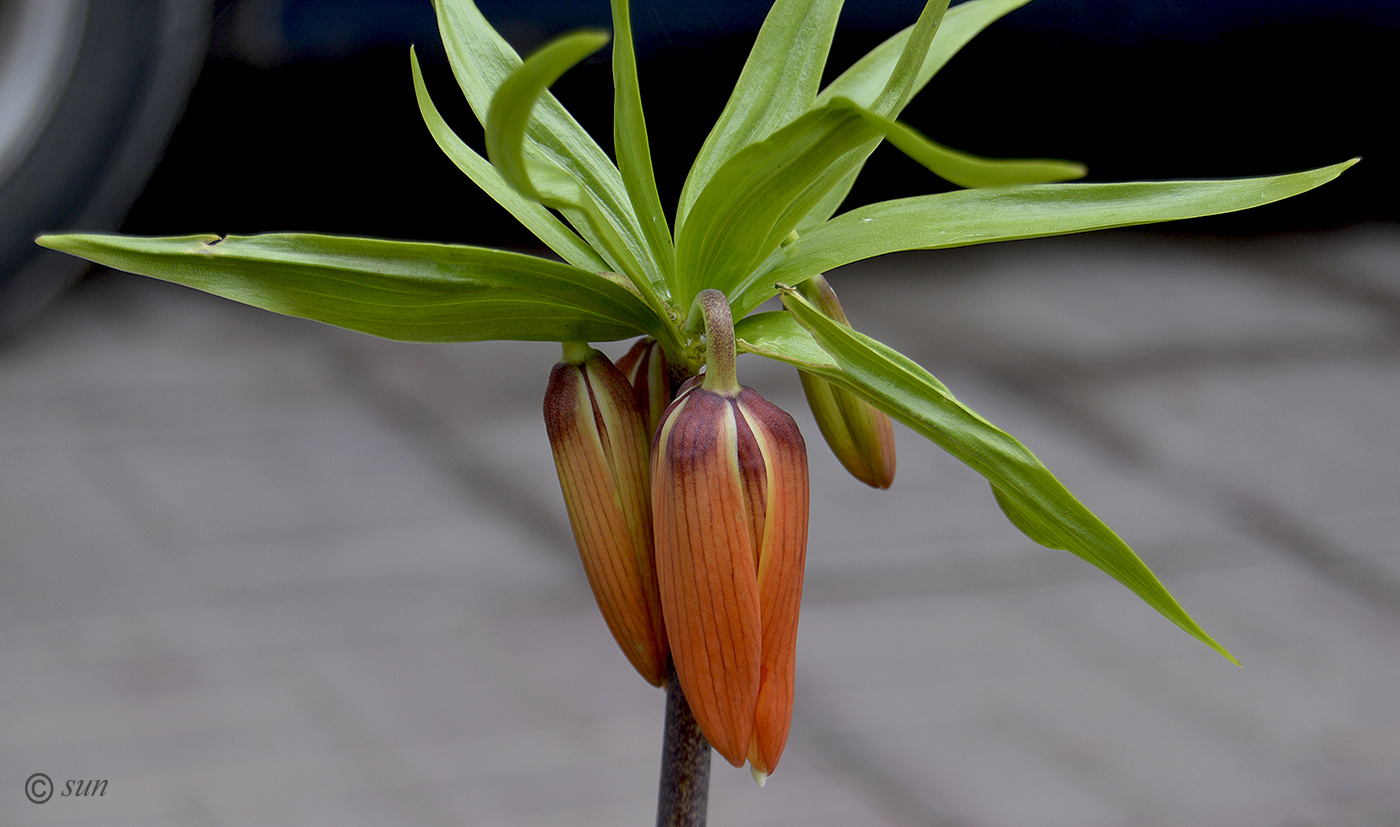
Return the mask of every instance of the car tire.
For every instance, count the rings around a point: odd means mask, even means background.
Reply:
[[[85,272],[85,262],[38,248],[33,239],[42,232],[115,230],[147,181],[182,111],[208,49],[213,0],[0,0],[0,335],[14,332]]]

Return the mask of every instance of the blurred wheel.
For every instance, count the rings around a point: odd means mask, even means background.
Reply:
[[[181,112],[207,51],[213,0],[0,0],[0,333],[12,332],[72,283],[86,268],[81,261],[37,248],[32,239],[43,232],[76,230],[109,231],[115,229],[148,178]]]

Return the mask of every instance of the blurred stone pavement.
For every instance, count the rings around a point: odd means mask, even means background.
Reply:
[[[1246,665],[1240,670],[1197,643],[1085,562],[1032,544],[1004,520],[980,477],[901,427],[895,488],[877,493],[846,477],[819,438],[791,369],[746,356],[740,378],[795,414],[811,445],[814,505],[793,732],[781,765],[765,789],[716,760],[710,824],[978,827],[1395,827],[1400,812],[1400,227],[1378,224],[1307,236],[1222,240],[1123,232],[889,257],[831,275],[855,325],[916,358],[984,416],[1016,435],[1141,554],[1193,615]],[[541,397],[557,345],[501,343],[430,346],[392,343],[262,312],[145,279],[104,272],[89,280],[19,339],[0,345],[0,825],[446,825],[598,827],[653,823],[663,695],[636,678],[604,629],[576,560],[540,416]],[[27,801],[25,780],[43,771],[59,791],[44,804]],[[108,781],[100,798],[61,795],[75,779]]]

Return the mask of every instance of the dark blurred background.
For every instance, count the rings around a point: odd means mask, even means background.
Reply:
[[[1400,216],[1388,192],[1400,182],[1395,159],[1394,91],[1400,78],[1400,4],[1392,0],[1178,0],[1036,0],[996,23],[962,52],[909,107],[903,119],[945,144],[983,155],[1061,157],[1087,162],[1090,181],[1233,176],[1287,172],[1363,156],[1363,164],[1317,192],[1260,210],[1168,226],[1163,231],[1233,235],[1324,228]],[[451,79],[428,0],[218,0],[212,5],[207,58],[162,158],[120,229],[135,234],[234,233],[299,230],[518,246],[534,243],[522,229],[467,181],[436,148],[418,116],[411,85],[407,47],[416,43],[436,101],[464,139],[481,149],[480,131]],[[633,0],[644,95],[663,201],[672,203],[691,159],[722,105],[769,4],[732,0]],[[481,9],[522,52],[573,26],[608,26],[607,0],[480,0]],[[919,0],[854,0],[847,5],[830,64],[833,76],[870,47],[917,17]],[[606,147],[610,139],[610,73],[606,51],[563,77],[554,90]],[[944,184],[888,147],[880,148],[853,196],[858,202],[938,190]],[[55,206],[36,225],[41,232],[115,224],[120,210],[80,221]],[[135,5],[179,7],[194,0],[124,0]]]
[[[946,68],[909,108],[904,119],[944,143],[981,154],[1067,157],[1088,163],[1091,180],[1249,175],[1290,171],[1365,155],[1365,163],[1321,191],[1272,208],[1198,223],[1197,229],[1227,233],[1323,227],[1400,215],[1382,191],[1396,183],[1393,95],[1400,77],[1400,6],[1393,2],[1153,1],[1036,0],[991,27]],[[464,139],[480,148],[480,131],[452,83],[427,0],[241,0],[221,14],[211,56],[164,161],[123,229],[133,233],[236,232],[301,229],[423,239],[529,244],[529,237],[478,191],[436,150],[415,109],[406,52],[412,42],[428,64],[430,88]],[[638,0],[634,4],[646,106],[664,202],[672,204],[687,167],[737,75],[767,4],[723,0],[688,4]],[[572,26],[608,24],[605,0],[484,0],[479,5],[522,52]],[[848,3],[830,66],[837,73],[878,41],[915,19],[922,4],[911,0]],[[600,141],[610,141],[610,68],[603,54],[563,77],[555,90]],[[889,148],[881,148],[854,196],[861,201],[931,191],[943,183]]]

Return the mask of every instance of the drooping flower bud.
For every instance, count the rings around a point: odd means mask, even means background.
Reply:
[[[675,396],[670,369],[663,350],[655,338],[646,337],[639,340],[615,364],[632,385],[638,408],[642,416],[643,426],[649,441],[660,421],[661,415]]]
[[[889,416],[848,390],[808,372],[799,371],[800,380],[820,431],[837,458],[852,475],[870,486],[884,489],[891,485],[895,474],[896,460],[892,423]],[[847,318],[834,292],[824,278],[818,275],[798,285],[798,292],[815,305],[829,318],[849,326]]]
[[[734,343],[728,305],[717,291],[703,291],[697,301],[707,301],[706,328],[709,352],[703,381],[688,383],[666,412],[653,442],[652,483],[658,574],[664,614],[677,675],[706,739],[729,763],[740,767],[747,758],[760,782],[775,767],[786,743],[793,705],[795,649],[809,511],[806,447],[793,419],[753,390],[739,386],[734,375]]]
[[[602,353],[582,344],[565,344],[565,358],[552,370],[544,403],[544,417],[569,518],[588,580],[610,631],[636,670],[653,685],[661,685],[666,675],[668,649],[655,571],[648,463],[648,440],[627,379]]]

